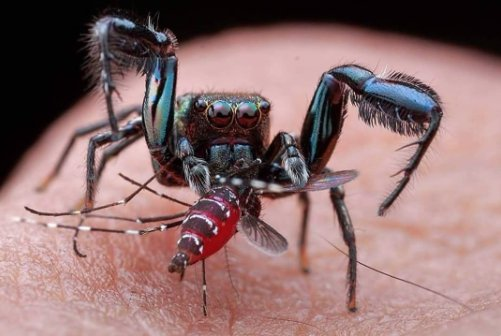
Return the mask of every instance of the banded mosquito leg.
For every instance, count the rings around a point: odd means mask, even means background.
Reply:
[[[92,226],[82,225],[84,218],[81,218],[79,224],[75,226],[53,222],[46,222],[20,217],[13,217],[12,220],[16,222],[23,223],[34,224],[46,227],[46,228],[70,230],[75,231],[73,238],[73,248],[78,257],[86,257],[86,255],[80,252],[78,248],[78,233],[82,231],[90,232],[113,233],[131,235],[138,235],[140,236],[155,232],[161,232],[182,225],[182,220],[166,223],[154,227],[143,229],[113,229],[101,228]]]

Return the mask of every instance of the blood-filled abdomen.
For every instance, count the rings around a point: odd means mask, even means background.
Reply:
[[[228,186],[220,186],[212,189],[195,204],[189,210],[181,226],[181,236],[177,243],[178,250],[176,254],[173,258],[169,267],[169,272],[177,272],[182,274],[187,266],[193,264],[210,256],[222,248],[236,232],[237,226],[241,213],[238,196],[234,190]]]

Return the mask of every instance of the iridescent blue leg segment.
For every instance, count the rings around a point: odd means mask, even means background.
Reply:
[[[163,58],[174,53],[177,42],[173,33],[168,30],[161,32],[156,31],[150,24],[146,25],[137,24],[127,18],[107,15],[97,20],[91,28],[88,37],[88,67],[95,82],[100,81],[105,98],[110,127],[114,135],[118,132],[118,126],[114,111],[112,98],[113,93],[117,93],[113,76],[122,73],[127,70],[132,69],[145,73],[151,72],[152,64],[158,57]]]
[[[182,174],[192,190],[203,196],[210,188],[210,175],[207,162],[196,157],[191,143],[185,138],[180,130],[174,130],[174,124],[176,119],[175,102],[175,93],[177,73],[177,59],[175,55],[170,55],[165,58],[157,58],[154,65],[153,71],[147,74],[145,99],[143,105],[143,123],[147,144],[154,162],[153,167],[157,170],[167,165],[174,158],[176,159],[169,168],[173,173],[168,178],[159,173],[158,178],[161,183],[169,185],[178,183],[174,181]],[[181,108],[177,115],[181,117],[185,113]]]
[[[344,65],[331,69],[323,74],[310,104],[300,136],[301,149],[311,174],[320,173],[326,166],[334,150],[342,130],[348,99],[351,95],[351,102],[358,106],[360,118],[370,126],[378,124],[400,134],[408,136],[420,136],[419,140],[408,145],[417,145],[416,151],[402,170],[397,173],[404,173],[403,178],[398,182],[396,187],[381,204],[378,213],[382,216],[398,197],[409,181],[437,132],[442,115],[439,97],[434,90],[413,77],[400,73],[392,73],[383,78],[358,65]],[[348,308],[352,311],[356,310],[356,251],[355,236],[348,210],[344,202],[344,190],[340,187],[331,190],[331,200],[336,211],[345,242],[349,249],[348,284]],[[303,232],[307,225],[303,225]]]
[[[307,114],[301,135],[301,144],[306,161],[313,173],[322,170],[332,154],[340,134],[346,110],[347,96],[351,95],[351,100],[359,109],[360,118],[371,126],[378,124],[396,133],[408,136],[420,136],[419,140],[410,145],[417,145],[417,149],[403,169],[396,174],[404,173],[403,178],[398,182],[396,187],[381,204],[378,213],[382,216],[398,197],[409,181],[410,177],[417,168],[426,151],[431,143],[439,127],[442,114],[439,97],[433,89],[411,76],[395,72],[388,75],[383,78],[377,76],[372,72],[358,65],[343,65],[332,69],[323,74]]]

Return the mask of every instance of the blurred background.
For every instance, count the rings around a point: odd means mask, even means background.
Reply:
[[[272,1],[220,1],[194,2],[185,0],[171,1],[65,1],[56,5],[43,2],[35,6],[19,3],[20,8],[13,14],[31,34],[20,33],[14,25],[3,30],[4,52],[15,61],[4,66],[4,70],[20,71],[9,77],[4,77],[24,100],[10,98],[4,112],[4,131],[0,132],[4,156],[0,164],[0,185],[4,181],[24,152],[36,141],[46,127],[82,96],[88,87],[81,66],[84,57],[82,37],[93,18],[104,10],[110,8],[122,8],[143,18],[150,14],[159,14],[159,26],[170,28],[177,36],[181,44],[194,37],[210,34],[232,27],[294,22],[334,23],[358,26],[376,30],[405,34],[475,49],[501,57],[501,3],[485,5],[468,3],[468,7],[457,4],[453,7],[437,8],[435,3],[401,1],[392,7],[380,2],[361,3],[333,1],[328,5],[309,0],[306,7]],[[8,69],[12,63],[14,68]]]

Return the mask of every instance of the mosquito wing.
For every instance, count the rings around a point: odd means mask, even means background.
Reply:
[[[309,179],[307,184],[302,187],[290,184],[288,185],[268,184],[257,192],[262,194],[273,193],[302,192],[304,192],[323,190],[333,188],[344,184],[350,182],[358,176],[358,172],[355,170],[342,170],[344,171],[326,172],[312,175]]]
[[[355,170],[342,170],[344,171],[328,172],[324,173],[316,174],[310,177],[307,184],[304,187],[288,186],[284,188],[288,191],[310,191],[323,190],[333,188],[342,185],[351,181],[358,176],[358,172]]]
[[[244,215],[240,220],[238,228],[248,239],[250,243],[265,253],[272,255],[278,255],[286,251],[288,246],[288,242],[281,234],[268,224],[255,216],[249,215]]]

